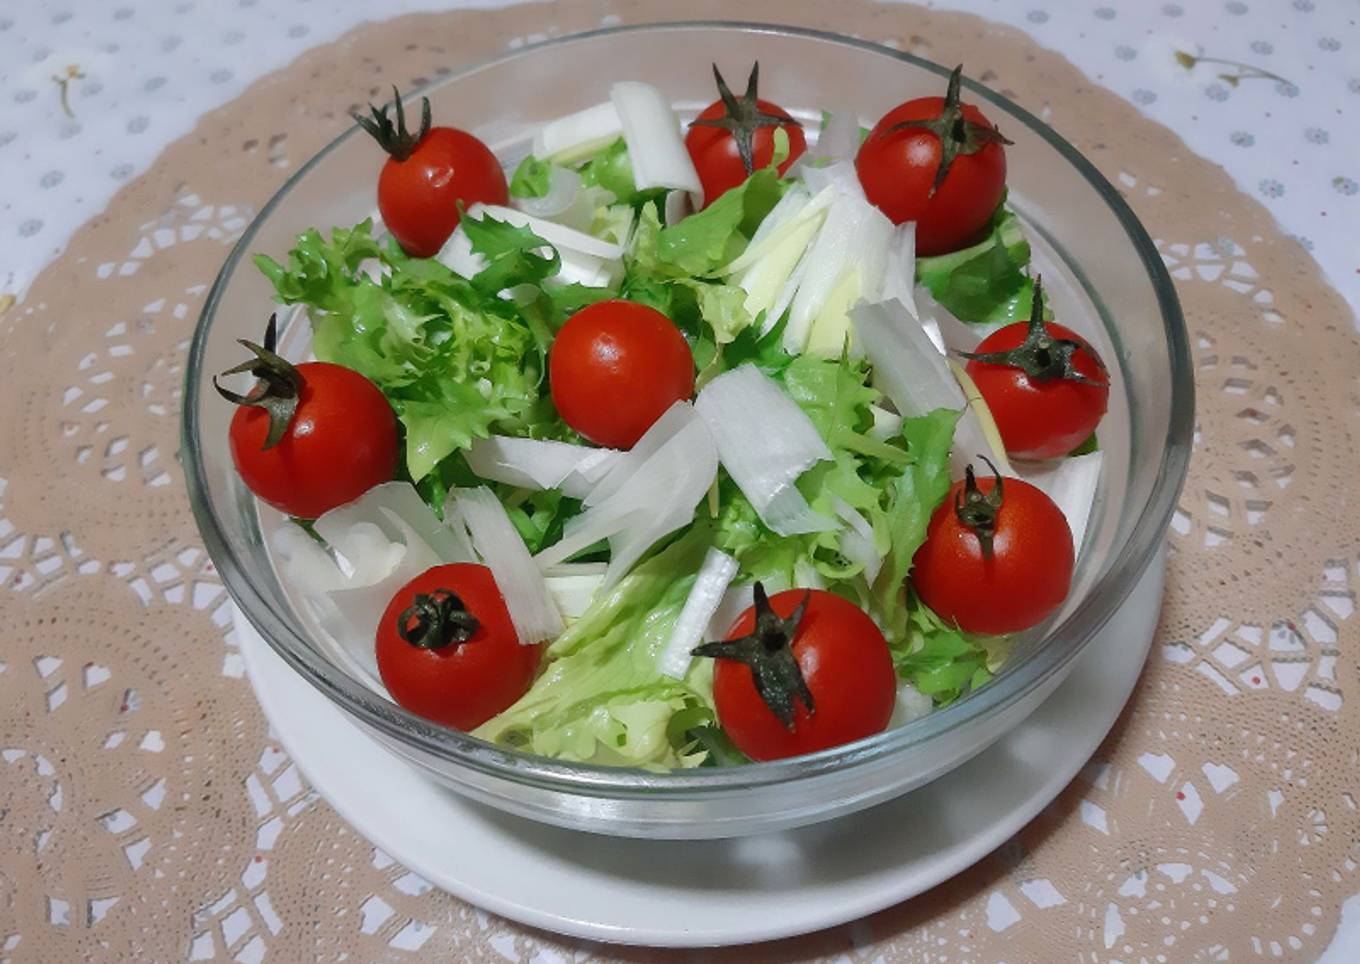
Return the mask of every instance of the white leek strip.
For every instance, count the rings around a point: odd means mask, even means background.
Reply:
[[[847,559],[862,566],[865,579],[870,585],[874,582],[881,567],[884,556],[878,550],[873,528],[860,512],[839,497],[832,495],[830,502],[837,516],[845,522],[847,527],[840,533],[838,549]]]
[[[895,227],[888,251],[882,285],[875,296],[866,300],[881,301],[896,300],[902,303],[914,317],[920,318],[914,295],[915,259],[915,222],[907,222]]]
[[[623,128],[619,113],[612,102],[605,102],[557,119],[544,125],[535,136],[532,152],[535,157],[542,159],[552,159],[564,165],[588,156],[622,135]]]
[[[675,623],[670,636],[658,659],[658,669],[664,675],[683,680],[692,659],[691,650],[700,643],[728,588],[738,571],[738,563],[732,556],[710,547],[699,570],[692,588]]]
[[[570,570],[574,568],[588,571],[554,574],[545,574],[544,578],[549,592],[565,623],[569,625],[588,611],[604,580],[606,566],[601,564],[597,567],[593,564],[584,564],[574,567],[570,564],[557,568]]]
[[[1072,533],[1075,550],[1080,553],[1096,495],[1103,462],[1103,452],[1095,451],[1084,455],[1039,463],[1015,463],[1014,468],[1019,477],[1043,490],[1058,506],[1066,518]]]
[[[832,188],[843,198],[851,198],[858,201],[865,201],[865,196],[856,171],[853,160],[842,160],[820,167],[809,165],[803,167],[801,171],[802,177],[809,190],[815,194],[828,187]]]
[[[612,587],[657,540],[691,522],[696,507],[717,477],[718,457],[714,442],[705,424],[688,402],[677,402],[642,437],[632,451],[614,465],[586,501],[588,509],[568,522],[561,540],[537,554],[536,561],[545,570],[563,562],[602,539],[608,539],[612,557],[601,589]],[[598,490],[608,487],[608,496],[597,496]]]
[[[584,232],[533,216],[513,208],[496,205],[477,204],[468,209],[467,216],[474,218],[489,216],[498,221],[506,222],[519,227],[527,227],[537,236],[560,251],[564,248],[606,260],[619,260],[623,255],[624,245],[607,242]]]
[[[879,441],[884,441],[895,436],[900,432],[902,425],[902,415],[879,406],[870,404],[869,409],[874,422],[868,432],[871,437]]]
[[[889,728],[903,725],[932,712],[934,704],[930,697],[922,693],[911,684],[905,682],[900,684],[892,715],[888,724]]]
[[[881,288],[893,231],[892,223],[875,207],[860,199],[839,195],[804,258],[808,265],[791,305],[789,323],[785,330],[784,347],[791,352],[813,351],[830,355],[839,354],[849,330],[848,311],[866,292],[872,297]]]
[[[587,231],[593,218],[595,202],[590,192],[584,190],[581,175],[568,168],[554,165],[549,168],[547,193],[541,197],[514,198],[513,205],[528,215],[562,224],[580,231]]]
[[[792,189],[762,222],[753,239],[741,256],[724,269],[747,294],[743,305],[753,318],[766,311],[764,330],[772,327],[792,299],[794,290],[786,290],[823,222],[835,196],[834,191],[827,190],[812,199],[800,188]]]
[[[640,190],[656,188],[679,189],[700,194],[702,187],[697,172],[682,139],[679,122],[671,103],[657,87],[643,82],[623,81],[613,85],[610,97],[621,123],[632,167],[635,186]]]
[[[998,468],[1006,473],[1009,464],[998,438],[990,440],[979,419],[979,411],[987,411],[979,395],[973,404],[956,378],[950,362],[937,351],[924,330],[901,303],[894,300],[877,304],[862,304],[852,309],[850,313],[859,343],[873,367],[873,384],[888,397],[903,418],[917,417],[941,408],[962,412],[956,427],[950,467],[956,477],[961,476],[965,466],[979,454],[990,454]]]
[[[464,278],[470,279],[486,268],[488,263],[484,256],[473,251],[471,241],[460,224],[452,233],[436,256],[437,260]]]
[[[400,588],[433,566],[476,559],[466,538],[438,520],[408,482],[390,482],[375,487],[356,500],[326,512],[313,525],[334,553],[334,559],[317,546],[293,545],[286,573],[312,604],[322,626],[348,658],[349,663],[362,669],[369,685],[381,691],[374,652],[377,625],[389,602]]]
[[[362,568],[370,543],[355,544],[352,539],[359,526],[365,523],[373,526],[391,542],[410,545],[414,539],[437,561],[451,562],[471,560],[471,548],[466,539],[438,520],[410,483],[393,481],[374,486],[356,500],[328,511],[315,520],[314,527],[318,535],[357,570]]]
[[[520,643],[527,645],[554,638],[561,633],[564,627],[559,613],[542,575],[500,501],[489,488],[477,487],[451,492],[446,512],[456,525],[465,526],[477,551],[491,572],[507,606]]]
[[[838,528],[835,522],[813,511],[795,485],[797,478],[815,462],[832,458],[831,452],[804,411],[767,376],[753,365],[744,364],[709,381],[696,399],[695,407],[713,435],[722,464],[768,527],[783,536]]]
[[[575,283],[588,287],[610,287],[622,279],[624,271],[621,261],[603,259],[566,248],[559,248],[560,264],[558,273],[547,280],[549,286]]]
[[[814,160],[852,160],[858,152],[859,144],[859,118],[853,110],[843,108],[834,108],[827,113],[815,144],[808,152],[808,156]]]
[[[964,322],[936,301],[924,285],[917,285],[914,291],[914,298],[921,324],[940,352],[973,352],[988,334],[1005,324],[992,325]]]
[[[726,639],[738,618],[754,605],[754,583],[743,584],[730,586],[717,607],[704,634],[705,641]],[[783,585],[775,585],[768,581],[762,584],[770,595],[791,587]]]
[[[619,453],[599,475],[591,490],[583,499],[587,507],[596,506],[616,493],[652,458],[676,436],[697,419],[692,405],[676,403],[672,405],[628,451]]]
[[[550,440],[541,440],[493,435],[487,438],[476,439],[466,454],[466,459],[473,472],[481,478],[538,490],[559,489],[572,498],[583,498],[621,455],[619,451]]]
[[[299,527],[289,524],[275,533],[273,542],[280,573],[286,583],[300,598],[302,606],[311,612],[323,629],[337,644],[331,653],[340,668],[378,693],[386,695],[377,668],[373,639],[354,629],[341,617],[330,597],[332,592],[344,588],[347,578],[324,548]]]
[[[664,222],[667,227],[677,224],[694,211],[691,193],[683,190],[675,189],[668,192],[665,198],[664,209]]]
[[[977,454],[990,451],[990,457],[999,470],[1007,474],[1013,473],[1001,436],[986,401],[962,365],[951,359],[948,364],[968,402],[968,410],[960,421],[960,427],[971,433],[975,431],[977,438],[962,438],[958,429],[955,435],[956,451],[951,452],[951,464],[961,476],[963,472],[963,466]]]

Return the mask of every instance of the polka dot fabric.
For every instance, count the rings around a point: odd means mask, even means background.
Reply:
[[[1360,12],[1353,3],[1306,0],[1240,0],[1168,3],[977,0],[935,0],[934,8],[967,10],[1020,28],[1177,133],[1197,152],[1223,165],[1241,189],[1257,197],[1324,268],[1326,274],[1360,313],[1360,246],[1346,229],[1360,213]],[[79,224],[100,212],[120,185],[145,170],[162,148],[191,129],[199,115],[237,96],[251,82],[375,15],[373,4],[359,0],[307,0],[290,5],[244,0],[141,0],[95,5],[8,3],[0,14],[0,165],[8,175],[0,185],[0,293],[21,294]],[[383,5],[383,15],[455,7],[509,5],[502,0],[479,4],[396,0]]]

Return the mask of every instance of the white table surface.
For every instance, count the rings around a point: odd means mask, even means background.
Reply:
[[[438,8],[503,5],[504,0],[472,3],[389,0],[379,8],[369,0],[112,0],[50,0],[0,5],[0,206],[0,295],[21,296],[79,226],[101,211],[119,187],[145,170],[166,145],[189,131],[201,114],[236,97],[257,78],[290,62],[307,48],[333,40],[365,19]],[[1064,54],[1094,80],[1132,101],[1144,114],[1176,131],[1194,151],[1222,165],[1246,194],[1259,199],[1319,262],[1327,276],[1360,315],[1360,55],[1360,3],[1351,0],[938,0],[927,6],[967,10],[1022,28],[1041,44]],[[1324,960],[1338,964],[1360,955],[1359,895],[1346,903],[1337,937]],[[63,110],[58,79],[77,67],[79,76],[67,79],[71,117]]]

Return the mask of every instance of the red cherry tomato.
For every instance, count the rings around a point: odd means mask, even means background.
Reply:
[[[880,119],[861,146],[856,159],[856,169],[868,200],[880,208],[895,224],[916,221],[916,251],[919,256],[933,256],[957,250],[979,241],[1005,192],[1006,164],[1003,143],[992,124],[975,106],[958,104],[958,70],[954,71],[948,96],[916,98],[898,105]],[[944,122],[944,136],[954,138],[959,148],[941,182],[935,183],[943,160],[941,134],[919,126],[897,126],[911,122]]]
[[[808,605],[791,641],[792,653],[814,702],[814,712],[810,714],[804,704],[796,700],[793,729],[786,727],[757,692],[751,667],[734,659],[718,659],[714,671],[713,691],[719,722],[734,744],[753,760],[769,760],[811,753],[864,738],[886,728],[896,701],[897,681],[886,639],[870,617],[853,604],[832,593],[819,590],[789,590],[770,597],[769,604],[780,619],[788,619],[807,597]],[[728,635],[729,640],[748,636],[755,630],[757,618],[755,606],[739,618]]]
[[[468,732],[509,707],[527,691],[533,680],[541,657],[542,645],[520,645],[504,600],[488,567],[462,562],[431,568],[396,592],[379,622],[376,638],[376,657],[381,678],[395,702],[419,716]],[[408,637],[436,644],[430,649],[402,637],[403,628]],[[469,613],[475,624],[465,622]]]
[[[703,188],[705,208],[728,190],[743,183],[749,175],[737,141],[731,132],[722,128],[697,124],[690,127],[685,139],[686,147],[698,173]],[[751,150],[752,170],[764,168],[772,163],[774,155],[774,131],[779,128],[787,134],[789,142],[789,156],[777,169],[782,176],[806,150],[806,139],[801,126],[780,106],[764,99],[756,99],[752,102],[759,113],[772,118],[786,118],[789,123],[755,127],[751,134]],[[718,120],[729,116],[729,109],[722,99],[707,106],[697,117],[696,121]]]
[[[983,539],[960,518],[959,499],[967,510],[968,481],[956,482],[929,522],[926,540],[914,555],[911,581],[920,599],[945,621],[965,631],[993,635],[1017,632],[1040,623],[1064,601],[1070,586],[1074,564],[1073,540],[1067,521],[1055,503],[1038,488],[1017,478],[1004,478],[999,500],[994,494],[996,479],[977,479],[976,490],[984,500],[1000,503],[995,512],[990,556],[985,552]]]
[[[271,415],[263,408],[242,404],[233,415],[228,433],[233,462],[247,487],[263,501],[292,516],[313,519],[335,507],[354,500],[375,485],[392,480],[396,468],[399,442],[395,417],[383,393],[363,375],[340,365],[314,361],[294,367],[302,382],[296,409],[278,444],[265,449]]]
[[[1092,435],[1108,406],[1109,377],[1095,350],[1086,341],[1066,327],[1052,322],[1043,325],[1043,332],[1050,340],[1075,342],[1077,347],[1071,352],[1071,368],[1081,379],[1060,376],[1034,377],[1019,365],[991,363],[975,358],[968,361],[965,369],[988,405],[1008,454],[1018,459],[1050,459],[1065,456]],[[1007,325],[983,340],[973,354],[1006,354],[1021,348],[1031,336],[1028,320]]]
[[[441,127],[430,130],[407,160],[389,158],[381,172],[378,185],[378,205],[385,224],[407,253],[419,257],[431,257],[438,253],[459,222],[458,201],[469,207],[477,202],[504,205],[508,199],[507,182],[499,162],[487,146],[473,135],[458,129]]]
[[[476,203],[505,204],[509,200],[506,177],[494,153],[478,137],[450,126],[431,128],[428,98],[422,98],[422,123],[417,133],[408,131],[400,98],[394,88],[395,124],[387,116],[388,107],[370,108],[372,117],[354,117],[390,155],[380,173],[377,192],[379,210],[386,225],[406,253],[418,257],[431,257],[437,254],[459,223],[459,201],[466,207]]]
[[[648,306],[621,300],[607,300],[589,306],[574,314],[558,332],[548,355],[552,400],[568,425],[598,445],[620,448],[630,448],[673,403],[692,396],[695,376],[693,356],[682,334],[665,315]]]

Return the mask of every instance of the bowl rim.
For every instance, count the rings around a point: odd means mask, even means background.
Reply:
[[[1000,712],[1064,670],[1116,611],[1154,555],[1170,523],[1188,470],[1194,419],[1194,386],[1187,328],[1170,275],[1148,233],[1115,187],[1077,150],[1049,126],[1011,100],[966,77],[962,81],[972,94],[991,102],[1050,144],[1097,191],[1123,228],[1154,289],[1168,347],[1171,402],[1168,430],[1156,482],[1129,534],[1067,618],[1010,673],[966,697],[904,725],[852,743],[805,756],[728,768],[698,768],[657,773],[629,768],[568,762],[494,745],[427,721],[381,698],[315,651],[289,620],[276,613],[248,575],[249,566],[237,558],[207,495],[207,474],[196,431],[206,339],[223,294],[260,229],[287,195],[325,158],[358,131],[357,124],[346,129],[305,162],[265,203],[233,248],[210,288],[191,341],[186,369],[181,424],[182,459],[193,513],[204,543],[235,603],[287,664],[358,721],[388,740],[489,776],[585,797],[692,799],[814,779],[825,774],[878,762],[923,744],[963,724]],[[574,44],[636,33],[723,30],[817,40],[889,57],[947,78],[950,68],[880,44],[812,28],[746,21],[694,20],[620,25],[569,34],[526,46],[447,74],[405,95],[407,100],[481,70]]]

